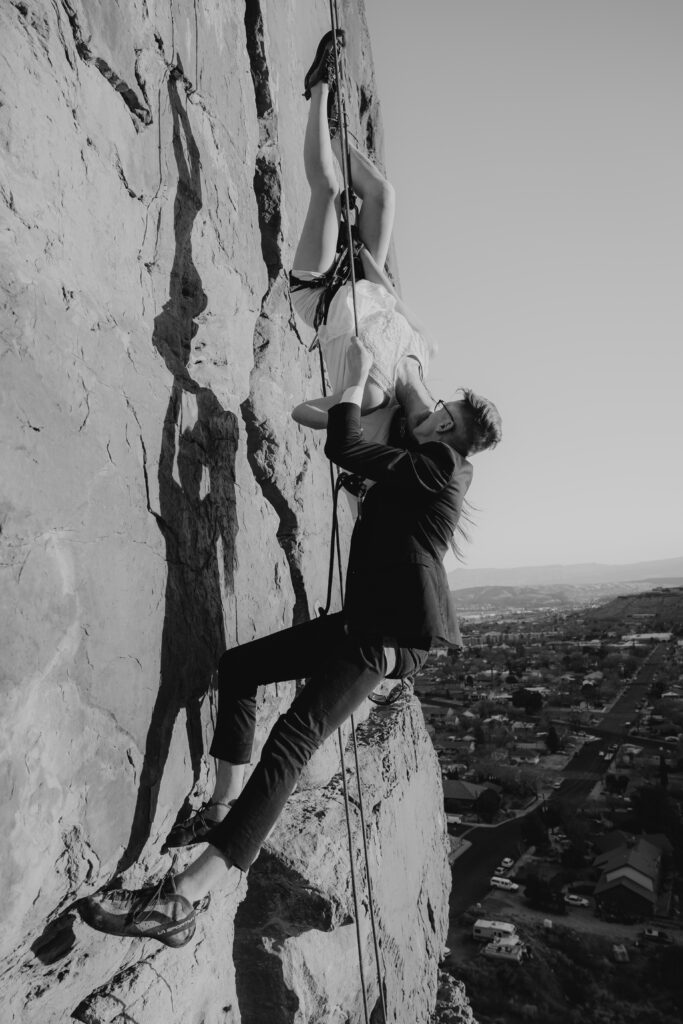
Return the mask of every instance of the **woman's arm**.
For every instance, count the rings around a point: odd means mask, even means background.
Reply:
[[[326,429],[328,424],[328,410],[341,401],[342,393],[340,392],[333,395],[308,400],[296,406],[292,412],[292,417],[298,424],[314,429]],[[371,382],[366,382],[363,391],[361,407],[361,415],[365,415],[383,407],[387,401],[387,396],[380,386]]]
[[[292,417],[296,423],[314,429],[326,429],[328,421],[327,412],[331,407],[339,402],[340,395],[334,395],[308,400],[296,406],[292,412]]]

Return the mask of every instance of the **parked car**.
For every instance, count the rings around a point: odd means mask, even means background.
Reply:
[[[663,944],[669,944],[673,942],[672,938],[668,933],[656,928],[648,927],[642,931],[642,937],[646,940]]]
[[[582,907],[589,907],[589,900],[583,897],[579,896],[575,894],[566,894],[564,897],[564,902],[569,905],[573,906]]]
[[[560,789],[563,783],[563,780],[557,780],[552,783],[552,788],[556,790]]]
[[[501,861],[501,865],[506,871],[513,867],[514,862],[512,858],[506,857]]]
[[[490,880],[490,886],[496,888],[503,889],[507,891],[518,891],[519,885],[508,878],[494,875]]]

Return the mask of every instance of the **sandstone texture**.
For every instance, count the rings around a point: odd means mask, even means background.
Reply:
[[[477,1024],[466,993],[464,984],[445,972],[440,971],[436,1008],[430,1024]]]
[[[325,0],[4,0],[0,5],[0,367],[0,717],[2,918],[0,988],[3,1022],[157,1022],[358,1021],[362,1016],[339,761],[334,745],[320,752],[254,868],[233,892],[216,895],[189,945],[176,952],[153,942],[103,937],[82,925],[73,903],[116,877],[133,887],[170,870],[162,841],[179,813],[199,804],[212,784],[208,750],[215,711],[215,665],[224,648],[309,618],[325,595],[331,502],[321,439],[291,422],[290,407],[320,390],[318,358],[308,352],[311,336],[292,313],[287,277],[308,197],[301,156],[306,110],[301,80],[330,15]],[[360,761],[366,788],[366,824],[390,1020],[428,1021],[436,1000],[437,964],[446,934],[448,876],[438,768],[416,704],[384,714],[359,714]],[[339,6],[349,33],[352,128],[370,155],[381,157],[381,128],[362,0],[347,0]],[[294,693],[294,681],[262,692],[258,744]],[[361,926],[368,1000],[378,1004],[364,894]],[[357,796],[351,798],[357,844]]]

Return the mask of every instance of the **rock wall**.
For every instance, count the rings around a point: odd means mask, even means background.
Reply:
[[[296,402],[319,391],[317,360],[307,352],[311,337],[292,314],[286,276],[308,199],[300,154],[307,107],[301,96],[303,74],[330,15],[325,0],[4,0],[0,7],[1,258],[0,265],[1,408],[0,595],[2,802],[2,996],[3,1022],[121,1022],[356,1021],[362,1018],[336,753],[324,751],[238,891],[216,896],[191,945],[175,953],[155,943],[109,938],[88,931],[71,911],[74,901],[119,875],[131,886],[170,869],[162,841],[179,812],[199,803],[211,784],[207,751],[215,709],[214,668],[223,648],[308,618],[325,591],[330,508],[328,468],[319,439],[293,425],[288,412]],[[390,1019],[427,1020],[436,996],[436,965],[446,932],[448,877],[437,766],[418,708],[412,705],[360,727],[370,846]],[[381,130],[362,0],[340,5],[349,36],[353,128],[372,154],[381,156]],[[259,743],[293,691],[293,682],[262,694]],[[372,1007],[377,1002],[377,984],[367,956],[366,986]],[[368,950],[367,914],[361,925]]]

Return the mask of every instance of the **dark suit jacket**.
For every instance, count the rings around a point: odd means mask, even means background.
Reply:
[[[366,496],[352,535],[344,608],[346,621],[352,631],[399,646],[428,649],[435,639],[457,647],[462,643],[443,563],[460,514],[464,497],[472,478],[472,464],[444,443],[433,442],[402,449],[363,441],[359,408],[351,403],[341,403],[330,409],[325,450],[327,457],[351,473],[376,481]]]

